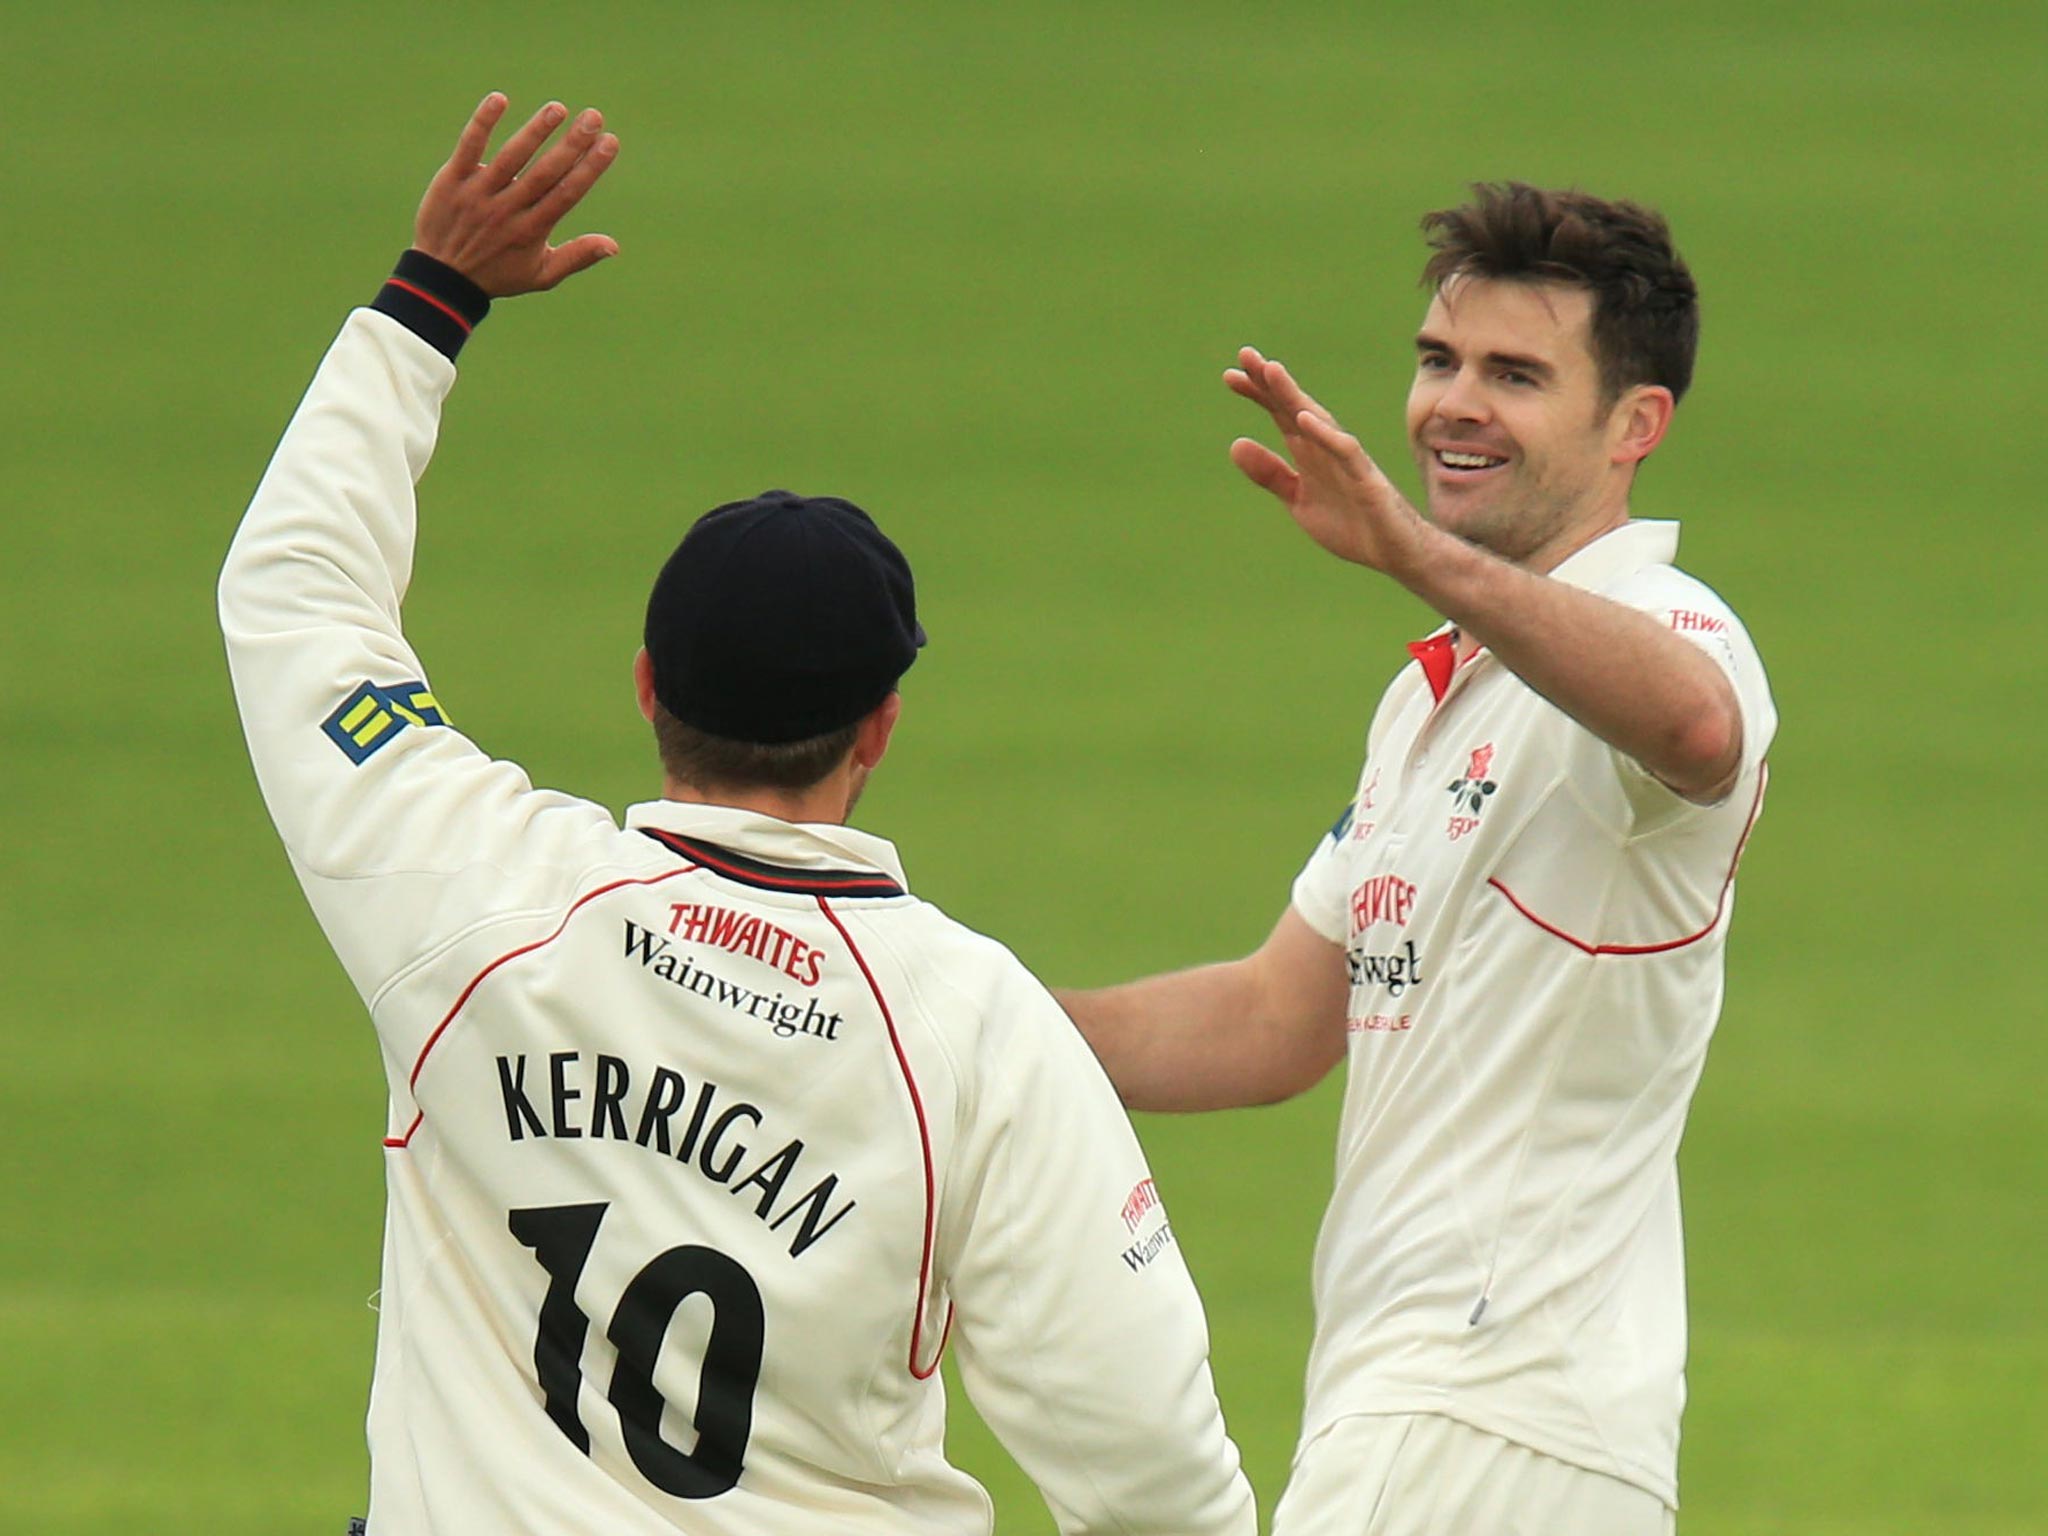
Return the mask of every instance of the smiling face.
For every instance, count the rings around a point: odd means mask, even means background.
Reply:
[[[1407,403],[1407,429],[1433,521],[1452,532],[1532,571],[1547,571],[1577,548],[1626,519],[1634,467],[1661,440],[1673,404],[1668,389],[1636,384],[1607,403],[1591,345],[1592,294],[1569,284],[1465,277],[1448,281],[1434,297],[1417,340],[1417,369]]]

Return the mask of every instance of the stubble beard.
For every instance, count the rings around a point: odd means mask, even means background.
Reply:
[[[1544,558],[1569,531],[1592,499],[1588,491],[1538,481],[1532,484],[1501,486],[1476,505],[1459,506],[1464,497],[1439,497],[1432,493],[1426,499],[1430,519],[1449,532],[1511,564],[1527,568],[1533,563],[1551,563]]]

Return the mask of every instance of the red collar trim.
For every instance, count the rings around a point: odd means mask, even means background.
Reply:
[[[1408,643],[1408,651],[1421,666],[1436,702],[1442,702],[1457,667],[1455,633],[1447,630],[1422,640]]]

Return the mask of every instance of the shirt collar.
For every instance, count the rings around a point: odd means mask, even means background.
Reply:
[[[894,846],[886,840],[849,827],[828,824],[792,823],[758,812],[733,807],[664,800],[636,804],[627,809],[625,824],[629,830],[652,828],[696,838],[769,863],[799,869],[826,870],[880,870],[906,890],[909,886]]]
[[[1548,573],[1551,577],[1582,589],[1599,591],[1619,578],[1652,565],[1672,563],[1679,543],[1680,524],[1670,520],[1630,520],[1587,543]],[[1459,667],[1454,654],[1454,625],[1447,620],[1425,637],[1408,645],[1409,654],[1417,661],[1435,699],[1442,702]],[[1482,645],[1467,660],[1466,665],[1475,664],[1491,653]]]
[[[1675,558],[1679,542],[1680,524],[1670,520],[1630,520],[1604,534],[1574,552],[1549,573],[1551,577],[1582,589],[1599,591],[1617,579],[1653,565],[1670,564]]]

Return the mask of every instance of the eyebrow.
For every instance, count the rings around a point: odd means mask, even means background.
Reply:
[[[1546,380],[1554,378],[1556,369],[1540,357],[1496,351],[1485,354],[1483,361],[1494,367],[1518,370]],[[1416,336],[1417,352],[1438,352],[1455,357],[1457,351],[1448,343],[1424,331]]]

